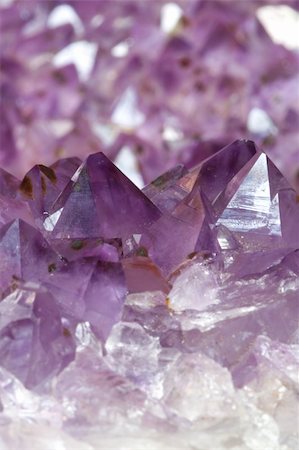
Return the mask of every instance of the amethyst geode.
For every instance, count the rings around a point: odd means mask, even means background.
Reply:
[[[122,449],[114,440],[123,433],[134,436],[142,449],[145,442],[153,448],[173,448],[174,430],[181,448],[191,448],[197,437],[203,441],[212,433],[204,427],[216,427],[218,431],[212,439],[214,443],[194,448],[295,449],[296,430],[287,431],[284,411],[278,417],[273,412],[282,400],[290,403],[298,378],[297,350],[299,293],[299,197],[294,188],[273,163],[253,142],[244,140],[232,143],[190,170],[179,164],[140,190],[102,153],[91,154],[82,164],[75,158],[61,160],[49,167],[37,164],[20,181],[2,170],[0,176],[0,372],[0,387],[1,417],[11,418],[8,383],[14,383],[16,389],[23,390],[40,405],[50,397],[46,411],[57,411],[59,425],[74,436],[62,435],[61,440],[82,449],[93,449],[92,430],[94,426],[105,428],[108,438],[100,444]],[[273,410],[264,410],[261,387],[271,377],[275,385],[268,384],[269,394],[280,392]],[[165,444],[158,447],[153,443],[163,428]],[[239,447],[225,447],[225,439],[240,443]],[[148,436],[140,436],[136,429],[147,429]],[[228,419],[237,425],[230,429],[225,423]],[[73,445],[68,439],[87,440]],[[248,424],[257,438],[249,437]],[[228,427],[224,438],[223,427]]]

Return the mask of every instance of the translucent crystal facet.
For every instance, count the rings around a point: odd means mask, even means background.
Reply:
[[[295,449],[298,433],[290,418],[295,412],[298,367],[299,263],[299,211],[298,194],[274,163],[250,141],[235,141],[189,169],[181,164],[169,170],[140,190],[103,153],[95,153],[82,162],[76,158],[61,159],[51,166],[36,165],[20,181],[4,171],[0,172],[0,291],[0,448],[3,438],[7,449],[19,450],[12,431],[16,425],[30,435],[30,441],[41,432],[51,444],[59,425],[58,445],[87,450],[102,448],[142,448],[187,450],[191,448],[216,449]]]

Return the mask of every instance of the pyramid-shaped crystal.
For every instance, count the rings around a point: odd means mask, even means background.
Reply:
[[[222,224],[230,230],[238,234],[244,240],[251,240],[264,246],[271,246],[275,240],[277,246],[286,246],[294,248],[298,248],[299,244],[299,230],[298,226],[299,214],[299,208],[298,197],[287,181],[265,154],[260,154],[258,158],[250,170],[241,183],[225,209],[218,219],[217,224]]]
[[[75,343],[70,330],[64,326],[59,311],[52,296],[48,293],[39,293],[32,291],[22,291],[18,289],[0,303],[0,317],[5,318],[0,323],[0,354],[1,366],[5,368],[20,379],[26,387],[30,389],[34,388],[46,380],[50,376],[54,376],[71,362],[75,355]]]
[[[260,155],[253,141],[239,140],[225,147],[201,163],[198,169],[195,169],[198,173],[199,182],[201,189],[211,203],[216,214],[220,215],[223,211],[235,193],[244,178],[250,170]]]
[[[208,202],[198,185],[198,179],[193,180],[191,176],[193,188],[190,191],[186,190],[180,200],[177,198],[169,212],[165,211],[162,217],[158,220],[150,227],[146,231],[142,236],[140,241],[140,245],[148,250],[148,254],[153,260],[162,270],[164,274],[168,274],[186,258],[195,251],[197,252],[202,251],[214,252],[217,244],[209,224],[210,218]],[[163,193],[165,201],[168,202],[167,195],[168,191],[170,196],[173,200],[173,190],[171,189]],[[182,178],[185,180],[189,173]]]
[[[10,285],[14,285],[18,279],[34,281],[39,281],[46,277],[51,271],[51,267],[57,267],[59,264],[59,256],[53,251],[40,232],[22,220],[18,219],[3,226],[0,231],[0,293],[5,291]]]
[[[43,227],[52,232],[53,237],[61,238],[102,237],[106,238],[127,237],[135,233],[139,233],[160,217],[161,213],[157,207],[102,153],[98,153],[89,156],[86,161],[78,170],[55,203],[52,209],[52,213],[46,220]]]
[[[50,167],[54,172],[56,176],[57,180],[57,185],[61,191],[64,188],[79,167],[82,163],[82,162],[79,158],[75,157],[68,157],[70,158],[66,158],[58,160],[53,164]]]
[[[57,176],[55,172],[52,168],[42,165],[35,165],[24,177],[19,187],[19,197],[23,200],[27,201],[34,217],[38,224],[40,224],[44,217],[45,213],[47,213],[54,202],[60,193],[57,183]]]
[[[218,222],[224,225],[231,230],[239,232],[247,232],[251,230],[266,234],[281,235],[281,230],[278,199],[277,195],[271,200],[270,186],[268,178],[267,158],[265,154],[261,154],[239,187],[235,194],[218,220]]]

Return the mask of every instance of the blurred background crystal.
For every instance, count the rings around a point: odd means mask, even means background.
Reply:
[[[191,167],[220,148],[238,138],[252,138],[271,156],[278,167],[298,183],[299,157],[298,142],[299,104],[298,73],[299,17],[297,0],[180,0],[172,2],[135,0],[63,1],[46,0],[6,1],[1,0],[1,140],[0,165],[20,178],[35,163],[51,164],[61,157],[76,156],[82,158],[101,149],[140,187],[179,162]]]

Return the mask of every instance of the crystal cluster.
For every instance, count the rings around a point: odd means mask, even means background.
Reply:
[[[36,165],[20,180],[1,169],[0,178],[0,450],[73,448],[80,450],[116,449],[197,450],[296,450],[299,436],[296,420],[298,380],[299,238],[299,198],[296,187],[252,141],[239,140],[223,148],[191,169],[177,165],[140,190],[102,152],[92,154],[82,162],[76,158],[62,159],[50,166]]]
[[[52,164],[56,159],[77,156],[84,159],[89,154],[102,150],[113,160],[128,152],[138,166],[142,179],[145,184],[180,162],[190,168],[220,148],[241,137],[252,139],[264,147],[281,170],[288,172],[298,184],[299,155],[298,151],[299,107],[298,75],[299,69],[298,53],[273,42],[257,15],[258,10],[265,5],[278,4],[290,5],[294,12],[299,10],[299,0],[176,0],[169,2],[162,0],[101,0],[97,1],[83,0],[15,0],[0,9],[1,40],[0,45],[1,72],[0,85],[1,90],[0,165],[20,178],[35,163]],[[177,22],[164,28],[165,16],[170,3],[180,13]],[[64,15],[64,23],[56,19]],[[256,114],[255,126],[251,121]]]

